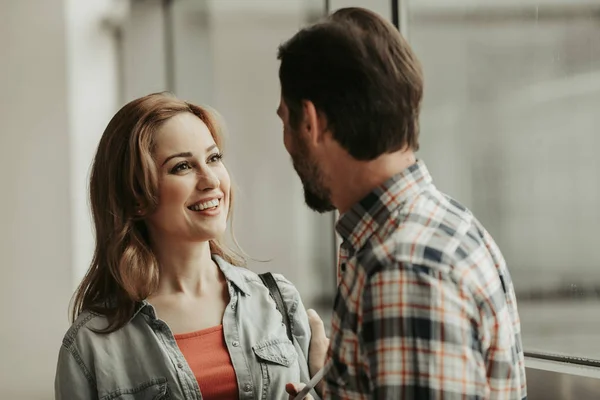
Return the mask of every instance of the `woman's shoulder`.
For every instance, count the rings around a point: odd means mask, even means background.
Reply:
[[[262,281],[259,274],[245,267],[240,266],[236,266],[226,261],[217,255],[213,255],[213,256],[225,274],[227,278],[232,278],[233,281],[236,278],[241,278],[246,282],[254,284],[263,285]],[[281,290],[287,289],[285,290],[297,291],[295,285],[281,273],[271,273]]]
[[[90,311],[85,310],[80,313],[64,335],[62,345],[69,348],[75,345],[83,345],[100,337],[101,333],[100,332],[108,327],[108,319],[103,315]]]
[[[246,290],[251,292],[258,291],[268,294],[268,291],[265,291],[266,288],[259,274],[247,268],[233,265],[229,263],[217,256],[213,256],[217,261],[221,267],[226,277],[235,284],[241,286],[242,290]],[[281,273],[271,273],[278,286],[284,300],[290,307],[295,308],[299,300],[300,295],[294,284]]]
[[[146,318],[143,316],[146,305],[140,304],[129,320],[124,324],[112,328],[108,317],[102,313],[92,310],[83,310],[68,329],[63,338],[62,345],[67,348],[74,346],[79,349],[104,347],[109,348],[119,347],[132,338],[140,339],[147,335],[148,325]]]

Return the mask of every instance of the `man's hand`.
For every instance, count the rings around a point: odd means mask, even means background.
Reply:
[[[309,352],[309,361],[308,359],[310,376],[313,377],[324,365],[330,340],[327,338],[324,327],[324,323],[314,309],[308,309],[307,313],[311,330],[311,338]],[[322,393],[322,381],[314,388],[318,393]]]
[[[294,400],[297,395],[302,389],[305,385],[304,383],[294,384],[296,383],[288,383],[285,388],[287,393],[289,394],[289,400]],[[309,394],[302,399],[304,400],[314,400],[313,396]]]

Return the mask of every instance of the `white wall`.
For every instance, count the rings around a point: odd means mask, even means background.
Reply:
[[[71,152],[71,190],[73,246],[73,286],[78,285],[89,266],[94,247],[94,241],[88,197],[88,186],[90,167],[101,135],[109,121],[119,106],[118,82],[115,31],[111,30],[108,17],[117,18],[115,3],[119,0],[97,0],[91,1],[67,0],[67,45],[69,144]]]
[[[0,49],[2,56],[0,75],[0,118],[1,123],[0,148],[0,181],[2,186],[0,198],[0,253],[2,257],[0,287],[0,387],[1,397],[9,399],[49,399],[58,348],[67,325],[67,305],[72,287],[71,208],[69,169],[70,159],[64,6],[62,0],[20,0],[0,2]]]
[[[122,35],[123,99],[120,99],[125,102],[156,92],[167,90],[167,68],[164,16],[162,10],[162,0],[147,0],[143,1],[131,1],[130,12],[124,20]]]
[[[52,399],[55,367],[61,339],[68,327],[67,308],[76,282],[89,262],[91,235],[85,200],[86,177],[93,147],[115,105],[115,72],[110,41],[100,27],[100,20],[106,1],[21,0],[0,2],[0,121],[0,252],[2,259],[0,268],[0,398],[13,400]]]

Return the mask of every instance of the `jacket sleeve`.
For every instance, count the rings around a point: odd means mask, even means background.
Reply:
[[[83,363],[75,347],[73,346],[67,347],[63,344],[59,352],[58,360],[55,379],[55,400],[93,400],[97,399],[97,395],[93,378]]]

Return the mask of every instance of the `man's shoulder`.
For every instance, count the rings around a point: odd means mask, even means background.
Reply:
[[[457,265],[460,260],[470,250],[484,245],[479,223],[469,209],[450,197],[434,189],[424,192],[412,199],[396,211],[392,216],[372,238],[358,257],[369,263],[392,267],[402,265],[415,265],[444,271]]]
[[[404,206],[400,208],[396,214],[396,221],[389,221],[399,228],[389,232],[399,238],[405,237],[412,242],[422,242],[432,238],[452,239],[461,238],[472,227],[476,220],[472,212],[458,201],[434,188],[432,188],[421,193]]]

